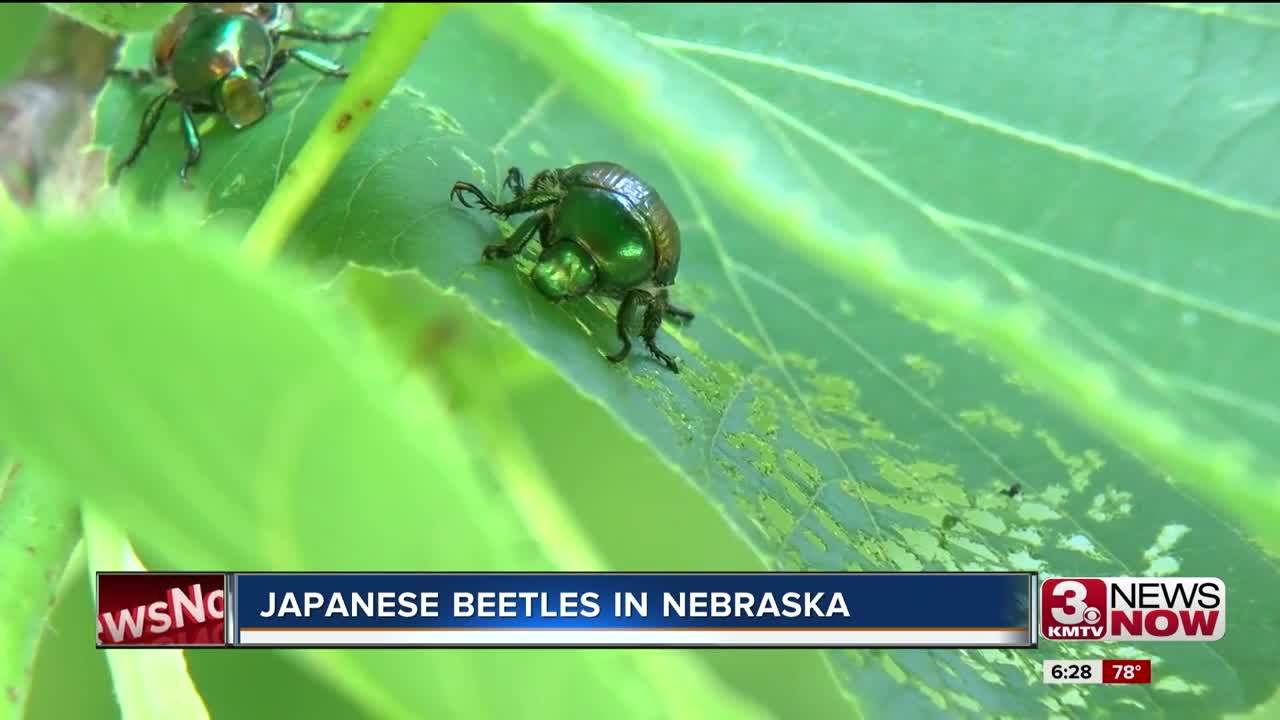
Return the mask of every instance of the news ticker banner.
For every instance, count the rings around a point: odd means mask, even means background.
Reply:
[[[1035,647],[1039,638],[1067,642],[1216,641],[1226,632],[1226,587],[1218,578],[1051,578],[1040,584],[1035,573],[704,573],[637,574],[617,573],[202,573],[98,573],[98,646],[283,647],[910,647],[922,648]]]
[[[1033,573],[178,573],[98,573],[98,647],[776,647],[1023,648],[1037,646],[1038,576]]]

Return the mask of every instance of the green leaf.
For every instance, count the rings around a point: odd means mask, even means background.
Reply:
[[[759,572],[767,569],[743,538],[719,519],[716,509],[647,445],[630,434],[601,405],[577,391],[508,332],[478,317],[476,309],[456,294],[445,293],[414,272],[385,273],[366,268],[346,267],[329,288],[359,308],[394,354],[434,382],[459,421],[477,429],[485,458],[511,471],[500,473],[511,497],[520,498],[531,525],[548,529],[541,537],[565,558],[560,564],[577,569],[654,569],[697,572],[705,570]],[[770,709],[775,717],[788,717],[802,706],[814,717],[856,717],[832,681],[830,668],[819,651],[691,650],[739,693]],[[567,518],[557,503],[545,501],[557,496],[573,514]],[[662,532],[651,532],[657,517],[661,518]],[[571,419],[573,433],[563,431]]]
[[[555,569],[493,477],[475,465],[440,400],[421,383],[402,383],[378,353],[349,341],[338,318],[312,298],[301,297],[302,281],[293,273],[255,273],[227,252],[225,236],[159,215],[151,225],[96,219],[53,220],[21,229],[18,242],[0,257],[0,337],[24,351],[9,359],[0,382],[0,431],[32,466],[74,483],[112,521],[169,567],[242,570]],[[361,704],[369,716],[568,717],[688,714],[700,717],[762,717],[683,654],[601,651],[538,654],[503,651],[373,653],[356,651],[288,652]],[[201,244],[176,244],[174,240],[199,235]],[[34,297],[42,298],[38,314],[27,310]],[[74,292],[46,293],[47,288],[74,288]]]
[[[1277,690],[1267,651],[1279,645],[1280,571],[1256,543],[1278,538],[1275,429],[1280,401],[1269,374],[1278,357],[1269,256],[1279,210],[1268,150],[1280,140],[1270,79],[1280,59],[1272,25],[1225,10],[1158,6],[721,5],[486,7],[446,17],[294,233],[288,252],[319,270],[335,271],[351,260],[385,269],[410,269],[463,295],[614,414],[702,491],[773,567],[817,569],[1033,569],[1057,575],[1207,575],[1225,578],[1237,607],[1227,637],[1211,645],[1165,643],[1129,648],[1050,643],[1038,651],[854,651],[830,653],[844,686],[866,709],[896,716],[1035,717],[1086,712],[1092,717],[1127,717],[1134,711],[1194,719],[1252,708]],[[461,178],[496,192],[508,165],[531,170],[588,160],[620,161],[659,188],[681,223],[685,248],[675,300],[696,310],[699,319],[658,339],[683,361],[676,377],[638,353],[618,367],[602,359],[616,348],[609,301],[548,305],[521,276],[531,262],[483,263],[479,249],[507,229],[447,202],[448,187]],[[272,117],[245,133],[211,125],[194,192],[217,222],[251,222],[338,91],[335,83],[290,70]],[[1040,659],[1120,653],[1156,658],[1158,682],[1149,688],[1046,688],[1040,679]],[[125,182],[136,197],[155,204],[175,192],[181,145],[169,121]],[[146,96],[113,84],[99,105],[99,140],[121,154],[130,146]],[[348,6],[312,16],[334,28],[367,24],[374,10]],[[325,49],[352,64],[357,47]]]
[[[1011,136],[1016,143],[1099,164],[1151,186],[1209,202],[1210,211],[1245,212],[1263,220],[1280,220],[1280,212],[1086,149],[1075,148],[1017,127],[1006,127],[963,108],[928,101],[807,65],[718,46],[642,34],[584,11],[522,4],[517,11],[476,13],[491,30],[542,61],[636,140],[661,142],[664,157],[674,157],[718,199],[729,204],[798,251],[852,279],[879,300],[904,303],[1015,365],[1027,378],[1093,424],[1176,475],[1194,476],[1188,487],[1238,515],[1274,551],[1280,553],[1280,490],[1256,476],[1261,472],[1274,477],[1277,467],[1266,444],[1254,447],[1234,429],[1213,421],[1180,417],[1185,403],[1172,395],[1174,382],[1149,364],[1120,355],[1113,364],[1096,353],[1116,352],[1096,318],[1059,310],[1054,293],[1036,290],[1015,264],[975,243],[978,235],[1016,235],[1003,227],[938,208],[935,202],[957,203],[955,176],[924,195],[878,164],[861,161],[821,130],[749,89],[769,83],[733,67],[737,82],[693,61],[700,74],[690,79],[653,47],[728,58],[876,95],[964,123],[967,141],[984,131]],[[845,172],[858,190],[881,195],[891,212],[876,212],[830,198],[827,181]],[[818,145],[822,156],[810,164],[804,155],[775,152],[763,138],[780,126]],[[696,113],[687,110],[683,99],[696,91],[702,102]],[[910,15],[893,21],[927,28],[926,19]],[[652,24],[662,21],[640,13],[627,19]],[[734,100],[759,117],[730,111]],[[1173,324],[1160,337],[1181,329]],[[991,205],[1008,205],[1006,196]]]
[[[423,42],[444,15],[445,9],[434,3],[392,4],[379,15],[377,24],[368,37],[368,48],[361,62],[343,82],[341,91],[299,153],[249,230],[241,251],[248,257],[263,263],[274,258],[335,168],[368,124],[375,111],[414,58]]]
[[[10,3],[0,10],[0,16],[6,21],[0,24],[0,82],[8,82],[13,74],[19,69],[39,36],[39,31],[45,23],[47,13],[44,7],[37,3]]]
[[[111,33],[138,33],[157,30],[185,5],[181,3],[42,3],[47,7],[73,18],[78,21],[101,31]]]
[[[123,649],[103,650],[111,670],[115,697],[122,720],[160,720],[168,718],[208,720],[209,716],[202,699],[188,674],[185,651],[167,652],[140,652]],[[95,578],[97,572],[143,572],[147,569],[137,557],[122,531],[91,508],[86,508],[83,518],[88,556],[89,577]],[[96,581],[93,590],[96,596]]]
[[[213,717],[313,717],[356,718],[364,716],[359,707],[350,703],[335,687],[308,673],[287,653],[205,651],[186,651],[188,668]],[[84,641],[94,633],[94,609],[90,574],[79,571],[68,576],[70,580],[50,618],[48,631],[38,657],[26,720],[58,720],[71,717],[81,720],[122,720],[118,706],[110,700],[113,691],[105,657],[109,654]],[[67,692],[67,687],[74,687],[77,692]]]
[[[27,702],[33,662],[60,580],[80,536],[74,500],[62,487],[48,482],[4,451],[0,451],[0,566],[3,570],[3,581],[0,585],[0,693],[0,717],[21,717]]]

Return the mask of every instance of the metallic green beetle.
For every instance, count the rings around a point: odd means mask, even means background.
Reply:
[[[611,162],[591,162],[560,169],[544,170],[535,175],[526,189],[520,169],[511,167],[503,184],[514,192],[512,201],[495,205],[476,185],[461,181],[454,183],[450,197],[471,208],[462,193],[469,193],[483,210],[505,219],[518,213],[537,212],[523,221],[503,243],[484,247],[484,259],[505,258],[518,254],[536,233],[543,251],[530,273],[534,286],[544,296],[555,303],[597,292],[622,300],[616,318],[617,335],[624,347],[607,359],[617,364],[628,356],[632,345],[627,325],[639,306],[645,306],[642,337],[649,351],[673,372],[680,372],[675,360],[656,345],[656,333],[666,317],[689,322],[694,313],[669,303],[668,288],[674,284],[682,252],[678,224],[656,190],[624,168]]]
[[[295,3],[195,3],[185,6],[154,38],[152,69],[113,70],[111,74],[146,83],[158,77],[168,80],[172,88],[149,103],[142,117],[138,140],[130,153],[111,175],[113,184],[124,169],[133,163],[147,144],[169,100],[182,105],[181,123],[188,154],[178,176],[186,184],[189,170],[200,160],[201,142],[193,115],[210,113],[223,115],[237,131],[255,124],[271,111],[270,85],[290,60],[295,60],[326,76],[345,77],[348,72],[340,65],[302,49],[280,47],[285,38],[335,43],[350,41],[369,34],[363,30],[342,34],[329,34],[297,24]]]

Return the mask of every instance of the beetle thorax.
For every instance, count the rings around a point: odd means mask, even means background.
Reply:
[[[537,290],[548,299],[559,300],[584,295],[595,286],[597,279],[597,268],[594,260],[584,249],[574,242],[560,242],[545,248],[531,274],[531,278]]]

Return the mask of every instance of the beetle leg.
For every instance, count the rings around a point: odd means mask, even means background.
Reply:
[[[678,319],[683,323],[687,323],[693,320],[695,316],[693,312],[675,305],[667,303],[664,310],[666,316],[672,318]]]
[[[176,91],[172,91],[158,96],[151,101],[144,112],[140,126],[137,141],[131,151],[113,172],[110,180],[111,184],[115,184],[123,170],[134,163],[148,142],[163,114],[163,110],[167,103],[174,95]]]
[[[201,156],[202,148],[199,133],[192,115],[192,107],[184,106],[182,111],[181,120],[184,138],[188,152],[187,158],[179,172],[179,178],[184,185],[189,185],[188,174],[189,170],[197,164]]]
[[[344,78],[348,76],[348,70],[341,65],[328,59],[302,49],[292,48],[277,53],[263,83],[268,85],[290,60],[296,60],[309,68],[326,76]]]
[[[544,250],[554,244],[554,240],[551,236],[552,222],[548,221],[541,224],[538,232],[540,245]]]
[[[292,56],[286,52],[278,52],[272,57],[271,64],[263,76],[261,83],[263,87],[267,87],[271,85],[279,73],[288,63]]]
[[[665,292],[661,292],[651,299],[645,314],[642,337],[650,353],[662,362],[674,373],[679,373],[679,369],[674,359],[658,347],[656,341],[656,334],[661,325],[668,307]]]
[[[485,210],[491,213],[498,214],[498,209],[489,199],[482,190],[473,184],[465,181],[457,181],[450,190],[450,200],[456,200],[465,207],[469,208],[473,207],[466,199],[463,193],[470,193],[475,201]]]
[[[633,289],[624,296],[616,316],[616,326],[617,336],[623,346],[617,353],[607,356],[608,360],[613,363],[622,362],[629,354],[632,346],[629,329],[630,320],[638,303],[647,302],[650,298],[644,290]]]
[[[303,49],[292,49],[286,51],[295,59],[311,69],[328,76],[346,78],[350,72],[340,64],[332,60],[320,56]]]
[[[543,194],[558,194],[559,186],[559,176],[558,171],[551,169],[538,172],[533,178],[529,185],[529,192]]]
[[[325,43],[340,43],[352,41],[369,35],[370,30],[358,30],[347,33],[336,34],[328,33],[318,29],[300,25],[286,29],[277,32],[282,37]]]
[[[512,191],[513,197],[518,198],[524,195],[526,190],[522,174],[518,167],[511,167],[509,170],[503,185]]]
[[[531,190],[518,198],[497,207],[496,211],[504,217],[543,209],[560,201],[563,197],[558,194],[540,193]]]
[[[549,225],[549,221],[546,215],[540,214],[528,218],[522,222],[508,238],[501,244],[485,246],[482,255],[487,260],[508,258],[522,251],[523,249],[543,225]]]
[[[481,208],[492,214],[505,218],[515,214],[519,214],[539,210],[561,200],[561,196],[557,194],[544,194],[529,192],[507,203],[501,204],[494,204],[483,191],[473,184],[465,181],[457,181],[451,189],[450,198],[458,201],[466,207],[474,207],[464,199],[463,193],[470,193]]]

